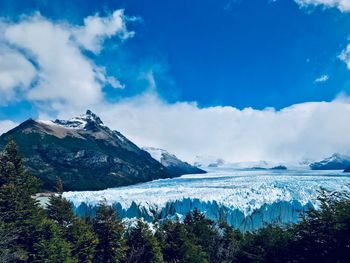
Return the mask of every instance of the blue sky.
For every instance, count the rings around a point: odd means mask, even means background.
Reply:
[[[242,108],[249,106],[260,109],[267,107],[281,108],[296,103],[308,101],[330,101],[341,91],[348,92],[350,72],[337,57],[347,44],[350,31],[350,15],[342,13],[335,8],[327,9],[320,7],[316,8],[302,9],[293,1],[288,0],[272,1],[268,0],[246,1],[183,0],[177,1],[154,1],[148,4],[141,0],[121,1],[13,1],[0,1],[0,16],[17,19],[24,14],[31,14],[38,11],[45,17],[55,20],[65,20],[75,24],[81,24],[85,16],[97,13],[104,15],[116,9],[124,8],[126,15],[138,17],[138,21],[129,23],[129,28],[136,32],[135,37],[129,40],[119,49],[115,48],[115,39],[106,42],[103,53],[96,58],[97,63],[106,66],[110,74],[118,75],[128,88],[110,94],[111,99],[133,95],[147,88],[142,82],[134,83],[139,70],[152,64],[158,65],[158,91],[167,101],[197,101],[201,106],[222,105],[230,105]],[[323,83],[313,81],[323,75],[329,75],[329,80]]]
[[[350,91],[350,71],[347,67],[350,50],[345,49],[350,42],[350,5],[349,1],[297,0],[257,0],[253,2],[246,0],[185,0],[173,1],[155,0],[146,4],[143,0],[118,1],[50,0],[35,0],[21,1],[0,1],[1,32],[6,32],[0,42],[0,55],[7,52],[13,55],[0,65],[4,76],[0,81],[0,121],[17,123],[27,118],[50,118],[71,116],[88,108],[97,109],[111,124],[116,116],[108,116],[105,106],[115,107],[135,102],[147,104],[140,97],[154,96],[154,102],[170,108],[182,103],[204,110],[224,106],[243,112],[245,108],[253,107],[259,115],[264,109],[272,107],[278,112],[296,104],[325,101],[331,103],[338,97],[346,98]],[[121,121],[116,127],[140,141],[178,149],[162,141],[144,139],[136,134],[146,126],[132,126]],[[106,18],[104,32],[96,32],[84,22],[88,17],[101,19]],[[107,24],[114,22],[110,19],[116,11],[121,9],[125,12],[119,15],[122,23],[110,32]],[[46,28],[37,38],[33,37],[41,27]],[[60,39],[54,31],[56,27],[62,35]],[[333,151],[331,147],[323,150],[324,154]],[[77,56],[69,61],[68,53]],[[144,112],[153,107],[152,103]],[[35,31],[30,31],[35,23]],[[65,35],[70,39],[65,42]],[[66,64],[68,69],[62,71]],[[78,83],[76,89],[73,83]]]

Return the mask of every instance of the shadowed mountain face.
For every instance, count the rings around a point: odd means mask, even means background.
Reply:
[[[178,176],[186,174],[203,174],[207,172],[197,167],[193,166],[186,162],[182,161],[175,156],[176,155],[171,154],[165,150],[157,148],[151,147],[145,147],[144,150],[150,153],[152,157],[158,161],[164,166],[166,167],[169,174],[173,176]]]
[[[350,165],[350,157],[348,156],[343,155],[335,153],[330,157],[318,162],[315,162],[310,164],[310,168],[313,170],[343,170],[349,167]]]
[[[13,138],[18,145],[26,165],[31,172],[42,180],[44,190],[52,190],[57,176],[61,178],[66,190],[96,190],[148,181],[162,178],[171,177],[166,168],[152,157],[149,153],[141,149],[117,131],[113,131],[106,127],[98,116],[88,110],[85,114],[70,120],[36,121],[29,119],[0,137],[0,147],[4,148],[9,138]]]

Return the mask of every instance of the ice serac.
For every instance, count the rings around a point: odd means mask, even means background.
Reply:
[[[167,172],[165,167],[151,157],[150,154],[138,147],[119,132],[109,129],[96,114],[89,110],[84,114],[69,120],[62,120],[46,121],[29,119],[8,132],[0,136],[0,149],[6,144],[9,138],[13,138],[18,145],[21,153],[24,157],[25,163],[34,175],[41,179],[44,190],[52,190],[54,186],[56,177],[60,177],[66,190],[96,190],[148,181],[156,179],[171,177]]]
[[[216,221],[224,220],[234,227],[244,231],[252,231],[271,223],[280,224],[285,224],[297,222],[301,216],[312,207],[318,208],[317,196],[321,186],[330,190],[345,191],[349,190],[350,177],[340,171],[284,170],[259,170],[255,171],[241,170],[222,170],[218,171],[210,171],[204,175],[188,175],[171,179],[163,179],[136,185],[94,192],[65,192],[64,196],[73,202],[76,212],[81,215],[94,215],[97,206],[100,202],[105,201],[116,209],[122,218],[143,218],[151,222],[156,218],[160,219],[173,218],[177,216],[181,218],[190,211],[196,208],[205,213],[207,217]]]
[[[336,153],[330,157],[318,162],[315,162],[310,164],[310,168],[314,170],[343,170],[349,167],[350,165],[350,157]]]
[[[162,149],[151,147],[143,147],[143,151],[144,150],[150,153],[152,157],[158,161],[164,166],[165,166],[169,174],[173,176],[178,176],[188,174],[203,174],[207,172],[203,170],[179,159],[174,155]]]

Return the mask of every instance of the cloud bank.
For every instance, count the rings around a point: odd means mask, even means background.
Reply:
[[[195,103],[181,102],[170,104],[163,101],[155,94],[149,93],[140,96],[127,99],[116,104],[104,104],[92,109],[100,114],[107,125],[122,132],[139,145],[160,147],[175,153],[186,160],[194,161],[196,155],[221,157],[230,162],[266,160],[275,161],[296,161],[322,158],[336,152],[349,153],[350,149],[350,101],[345,97],[337,99],[331,102],[312,102],[293,105],[278,111],[271,108],[260,110],[246,108],[242,110],[232,107],[215,107],[201,108]],[[62,112],[61,117],[67,117],[66,113]]]
[[[314,6],[322,5],[328,8],[334,7],[339,9],[340,11],[345,12],[349,12],[350,10],[350,0],[295,0],[295,2],[299,4],[301,7]]]

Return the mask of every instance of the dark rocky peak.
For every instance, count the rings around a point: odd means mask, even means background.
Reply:
[[[85,117],[86,121],[90,121],[94,122],[99,125],[103,125],[103,123],[101,119],[94,113],[90,110],[87,110],[85,115],[82,116]]]
[[[101,119],[94,113],[90,110],[87,110],[85,114],[73,118],[69,120],[61,120],[57,119],[53,121],[54,123],[64,127],[67,128],[79,129],[94,130],[104,125]]]

